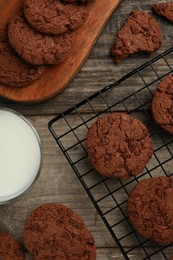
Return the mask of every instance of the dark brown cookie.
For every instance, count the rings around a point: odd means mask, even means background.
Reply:
[[[173,75],[170,75],[163,79],[163,80],[159,85],[154,95],[152,102],[152,112],[154,120],[165,130],[173,134]]]
[[[86,19],[88,15],[88,11],[87,10],[84,6],[75,4],[65,4],[57,0],[52,0],[48,2],[47,0],[25,0],[23,8],[25,17],[30,25],[35,29],[43,33],[55,35],[61,34],[67,31],[71,30],[76,29],[82,25]]]
[[[139,121],[124,113],[114,113],[105,116],[97,120],[89,129],[87,135],[86,142],[86,146],[89,158],[94,168],[101,174],[106,176],[113,177],[127,178],[139,174],[144,168],[150,159],[153,153],[153,149],[150,137],[147,129],[142,122]]]
[[[128,204],[129,218],[131,222],[141,235],[154,241],[162,244],[169,243],[173,242],[173,202],[172,204],[173,198],[173,177],[165,177],[161,177],[146,179],[137,184],[132,191],[129,197]]]
[[[34,65],[53,64],[58,64],[62,62],[68,55],[72,47],[72,42],[73,44],[74,37],[73,33],[68,32],[57,36],[44,35],[38,32],[33,29],[28,25],[23,17],[17,16],[10,21],[8,31],[8,35],[9,41],[11,45],[21,58],[27,62]]]
[[[46,66],[33,66],[29,64],[26,63],[18,57],[18,56],[8,44],[7,33],[5,29],[1,31],[0,36],[0,82],[3,84],[14,87],[22,87],[30,84],[34,82],[40,78],[45,72],[46,70]]]
[[[23,260],[25,259],[24,252],[18,242],[13,238],[9,235],[3,232],[0,232],[0,259],[5,260]]]
[[[33,257],[32,259],[36,259],[63,260],[77,260],[81,259],[86,260],[96,260],[96,250],[93,238],[89,230],[88,230],[80,216],[64,205],[60,204],[44,204],[33,211],[28,218],[25,225],[24,234],[24,238],[26,247]]]
[[[157,3],[153,5],[153,9],[157,14],[166,18],[173,23],[173,2],[170,2],[166,3]]]
[[[93,0],[64,0],[64,2],[67,2],[67,3],[74,3],[74,2],[79,2],[79,3],[82,3],[82,4],[87,3],[93,1]],[[63,0],[62,0],[63,1]]]
[[[128,55],[141,51],[151,52],[158,49],[161,45],[162,41],[162,38],[159,24],[157,22],[153,17],[142,11],[133,11],[123,27],[118,34],[113,47],[111,51],[112,54],[115,58],[115,62],[117,63],[128,56]]]

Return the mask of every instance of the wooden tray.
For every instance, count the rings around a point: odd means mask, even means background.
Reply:
[[[72,49],[70,54],[66,60],[62,64],[54,66],[50,66],[42,78],[33,84],[22,88],[14,88],[5,86],[0,84],[0,95],[11,100],[22,102],[40,102],[48,99],[56,95],[66,88],[71,81],[80,69],[83,64],[87,58],[108,19],[112,13],[121,1],[122,0],[94,0],[96,1],[88,6],[90,9],[89,16],[87,20],[76,32],[77,34],[76,41]],[[23,0],[0,0],[0,26],[2,27],[14,14],[20,10],[22,6]]]

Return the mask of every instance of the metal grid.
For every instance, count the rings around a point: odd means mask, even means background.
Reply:
[[[163,131],[160,127],[155,124],[150,111],[150,106],[154,91],[164,76],[172,73],[173,63],[173,47],[167,51],[134,70],[116,82],[104,88],[53,119],[49,123],[49,129],[87,193],[119,248],[125,259],[133,259],[140,247],[142,259],[169,259],[170,253],[170,245],[159,245],[140,236],[136,230],[134,230],[128,218],[127,205],[128,196],[133,187],[140,181],[145,178],[161,176],[170,176],[173,174],[171,165],[173,162],[173,136]],[[91,124],[98,118],[103,116],[105,113],[123,111],[140,120],[148,127],[153,142],[154,152],[152,158],[143,172],[139,175],[126,180],[108,178],[100,175],[93,169],[88,159],[85,147],[85,139],[87,131]],[[134,92],[130,93],[128,86],[134,85]],[[124,90],[126,86],[126,93],[123,97]]]

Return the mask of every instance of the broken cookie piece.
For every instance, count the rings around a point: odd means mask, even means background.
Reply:
[[[170,2],[166,3],[157,3],[153,5],[153,9],[157,14],[166,18],[173,23],[173,2]]]
[[[151,52],[160,48],[162,42],[162,38],[159,24],[157,22],[154,18],[145,12],[141,11],[132,11],[131,15],[127,20],[124,26],[120,31],[118,34],[113,47],[111,50],[112,55],[115,57],[115,62],[118,63],[123,59],[127,57],[131,54],[142,51]]]

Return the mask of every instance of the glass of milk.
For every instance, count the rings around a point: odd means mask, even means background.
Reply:
[[[12,110],[4,108],[0,108],[0,204],[4,204],[17,197],[27,190],[31,184],[35,181],[40,171],[42,154],[41,153],[41,143],[38,134],[35,129],[29,121],[24,117],[18,113]]]

